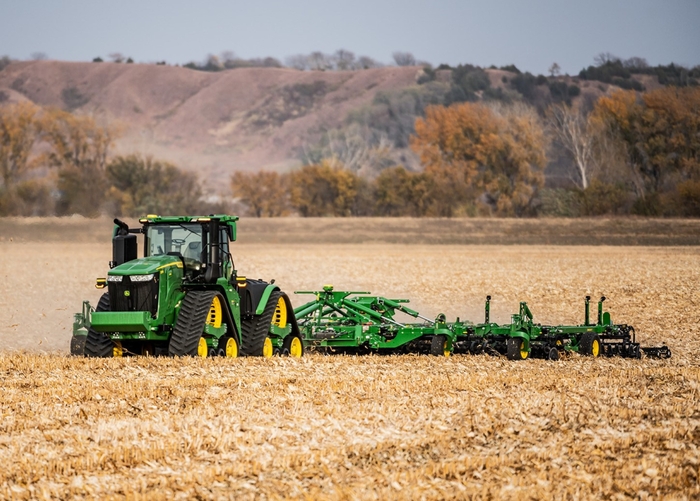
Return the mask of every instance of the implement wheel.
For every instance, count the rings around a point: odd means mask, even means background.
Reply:
[[[304,351],[303,343],[300,337],[296,335],[289,335],[284,339],[283,348],[283,353],[295,358],[302,358]]]
[[[598,357],[602,352],[602,345],[599,337],[597,333],[591,332],[587,332],[582,335],[579,345],[579,353],[586,356]]]
[[[115,355],[116,346],[106,333],[96,331],[89,327],[85,342],[84,354],[88,357],[101,357],[99,358],[111,357]],[[101,297],[94,311],[101,312],[110,311],[110,302],[108,293],[104,293]]]
[[[206,339],[202,336],[206,323],[216,317],[212,314],[216,302],[220,308],[221,303],[215,291],[189,291],[182,301],[181,308],[170,339],[169,352],[170,356],[195,356],[206,357],[208,353]]]
[[[517,337],[508,338],[507,343],[507,358],[510,360],[523,360],[528,359],[529,353],[526,348],[525,340],[521,338]]]
[[[275,311],[279,312],[279,302],[283,300],[281,291],[275,290],[270,295],[262,315],[253,315],[249,318],[241,320],[241,336],[242,344],[240,348],[241,354],[247,356],[262,356],[268,358],[272,356],[274,352],[272,341],[268,336],[273,320],[273,316],[277,316]],[[286,303],[285,305],[285,318],[276,317],[275,321],[286,324]]]
[[[437,335],[432,338],[430,351],[431,355],[438,356],[442,356],[446,357],[450,356],[450,351],[448,345],[447,336],[443,335]]]
[[[239,348],[237,340],[234,337],[226,336],[219,341],[219,353],[223,356],[229,358],[234,358],[238,357],[239,353]]]

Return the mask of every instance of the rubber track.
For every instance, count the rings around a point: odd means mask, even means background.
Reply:
[[[263,345],[265,339],[268,335],[273,316],[280,296],[280,292],[276,290],[271,293],[262,315],[254,315],[251,319],[241,322],[241,335],[242,341],[240,349],[242,355],[247,356],[262,356]]]
[[[180,311],[170,339],[169,348],[169,354],[172,356],[192,356],[197,355],[198,343],[203,331],[213,298],[217,295],[217,291],[190,291],[186,295],[182,302]]]
[[[85,342],[84,354],[88,357],[98,357],[103,358],[113,356],[113,343],[106,333],[99,332],[95,331],[89,327]],[[110,302],[108,293],[104,293],[100,298],[95,309],[96,312],[101,312],[110,311]]]

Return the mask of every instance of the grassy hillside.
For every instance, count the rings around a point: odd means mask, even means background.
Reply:
[[[273,169],[284,170],[296,162],[298,150],[308,140],[317,140],[320,130],[339,126],[349,111],[370,103],[378,92],[413,85],[421,69],[414,67],[369,69],[364,71],[306,72],[281,68],[245,68],[214,73],[176,67],[139,64],[80,63],[51,61],[14,62],[0,72],[0,91],[7,101],[29,100],[41,106],[52,106],[76,112],[95,115],[106,121],[118,121],[124,133],[116,148],[118,152],[130,153],[134,151],[151,154],[186,168],[195,168],[211,174],[229,174],[232,170]]]

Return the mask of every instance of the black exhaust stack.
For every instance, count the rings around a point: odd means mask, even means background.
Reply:
[[[209,236],[209,250],[208,254],[209,260],[207,264],[207,270],[205,276],[205,281],[209,283],[215,283],[217,279],[221,277],[220,252],[220,240],[219,219],[213,219],[210,221],[208,230]]]
[[[137,259],[137,238],[135,234],[130,234],[128,225],[124,222],[118,219],[114,219],[114,223],[118,228],[113,237],[113,259],[110,263],[110,269],[132,260]]]

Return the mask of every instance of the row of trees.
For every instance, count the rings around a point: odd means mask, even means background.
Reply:
[[[295,212],[303,216],[469,216],[476,215],[521,216],[547,215],[570,216],[613,214],[700,216],[700,88],[680,88],[671,87],[642,94],[621,90],[600,99],[589,114],[565,104],[552,105],[543,121],[533,108],[521,103],[512,105],[461,102],[450,106],[431,105],[426,108],[425,117],[417,119],[410,146],[424,168],[420,173],[396,165],[363,174],[362,169],[348,168],[341,156],[331,155],[287,175],[268,172],[234,174],[231,189],[250,215],[259,217],[284,215]],[[544,170],[552,143],[558,143],[573,164],[570,188],[546,188]],[[371,149],[365,149],[365,161],[370,159]],[[345,152],[360,151],[349,147]]]
[[[395,155],[394,138],[379,133],[368,124],[354,121],[355,135],[329,136],[325,147],[309,153],[306,166],[287,174],[267,172],[233,174],[232,194],[241,206],[226,208],[261,217],[296,213],[303,216],[351,216],[355,215],[456,216],[487,215],[506,216],[623,214],[700,216],[700,87],[669,87],[641,94],[620,90],[600,98],[590,110],[561,103],[550,106],[544,118],[526,103],[458,102],[448,106],[427,103],[412,125],[407,147],[416,160],[415,165],[402,164]],[[197,177],[168,163],[133,155],[111,158],[108,153],[118,131],[86,116],[21,103],[0,107],[0,215],[82,214],[91,216],[103,213],[138,215],[147,212],[208,212]],[[571,164],[570,187],[547,186],[545,174],[555,144]],[[388,100],[387,109],[402,107]]]
[[[196,176],[182,171],[169,163],[134,155],[109,158],[109,150],[119,130],[98,124],[92,117],[79,116],[57,109],[41,109],[27,102],[0,107],[0,215],[58,215],[81,214],[94,217],[104,211],[115,214],[137,215],[155,211],[171,212],[192,211],[198,208],[207,209],[201,201],[202,192]]]
[[[232,51],[225,51],[220,55],[209,54],[202,63],[190,62],[183,67],[205,71],[218,71],[230,69],[249,67],[286,67],[299,70],[332,71],[351,71],[382,67],[383,64],[368,56],[357,56],[354,52],[344,49],[339,49],[332,54],[316,51],[307,54],[297,54],[286,57],[284,66],[278,59],[272,57],[244,59],[239,57]],[[428,63],[418,62],[411,52],[396,51],[391,55],[396,65],[401,66],[427,65]]]

